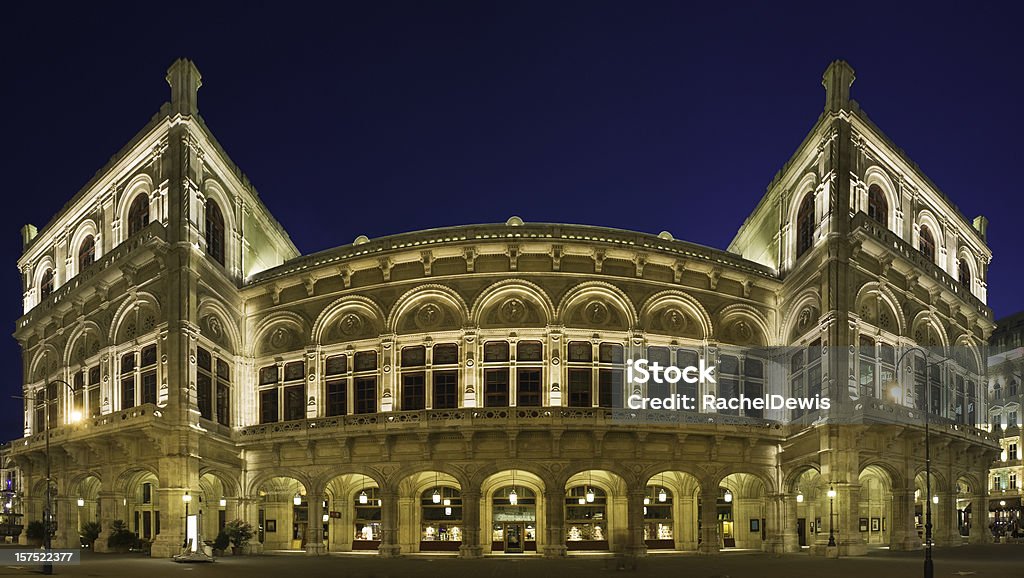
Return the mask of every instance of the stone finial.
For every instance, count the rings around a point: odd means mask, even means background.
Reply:
[[[201,85],[201,74],[192,61],[180,57],[168,69],[166,79],[171,88],[171,105],[173,113],[188,115],[197,113],[197,93]]]
[[[855,79],[854,69],[844,60],[837,60],[832,62],[823,74],[822,83],[826,91],[826,99],[825,110],[829,112],[837,112],[849,107],[850,97],[850,88]]]

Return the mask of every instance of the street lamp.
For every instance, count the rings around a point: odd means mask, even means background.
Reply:
[[[828,547],[835,547],[836,543],[834,535],[833,518],[833,511],[834,499],[836,496],[836,492],[833,485],[831,486],[827,493],[829,499],[830,505],[829,528],[829,534]]]
[[[52,496],[51,489],[52,481],[49,444],[50,438],[50,426],[49,421],[50,401],[46,393],[50,384],[60,383],[71,391],[73,404],[75,391],[75,387],[60,378],[49,382],[43,389],[44,415],[44,455],[45,463],[46,495],[44,511],[44,531],[43,544],[44,550],[48,551],[52,549],[52,536],[54,532],[52,516]],[[53,573],[52,563],[48,562],[43,564],[43,574],[49,575]],[[81,412],[75,411],[71,415],[72,421],[77,422],[81,417]],[[37,402],[36,398],[26,395],[23,399]]]
[[[930,367],[950,359],[949,357],[944,357],[933,362],[926,363],[924,375],[925,401],[924,415],[925,435],[926,489],[924,502],[926,511],[925,528],[925,547],[924,578],[934,578],[934,568],[932,556],[932,503],[938,503],[937,496],[927,499],[931,495],[930,423],[931,403],[931,388],[929,382],[929,373]],[[920,347],[915,346],[909,348],[901,354],[895,365],[897,371],[907,354],[915,350],[921,353],[927,361],[929,355],[927,351]],[[886,385],[895,397],[902,398],[902,389],[895,380]]]
[[[189,506],[192,498],[187,489],[182,496],[182,500],[184,504],[185,509],[184,538],[183,545],[183,549],[189,549],[188,539],[189,541],[188,532]]]

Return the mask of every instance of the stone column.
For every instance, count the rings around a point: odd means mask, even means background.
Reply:
[[[895,489],[893,493],[892,518],[890,529],[890,550],[916,550],[922,547],[920,539],[917,534],[914,517],[915,511],[914,489]]]
[[[694,522],[696,517],[695,509],[696,505],[695,500],[691,497],[676,497],[674,516],[676,518],[674,524],[676,531],[675,541],[677,550],[696,550],[697,546],[697,539]]]
[[[867,554],[867,545],[859,529],[860,506],[860,485],[855,483],[836,484],[835,512],[836,516],[835,526],[839,533],[836,538],[840,553],[844,556],[858,556]]]
[[[799,551],[799,539],[796,529],[796,504],[794,496],[786,494],[776,494],[768,497],[768,506],[766,510],[766,538],[765,551],[778,554]]]
[[[642,557],[647,555],[647,549],[643,534],[644,524],[644,498],[646,494],[644,487],[628,489],[627,500],[627,537],[625,547],[625,552],[627,556]]]
[[[700,518],[701,520],[699,554],[718,554],[720,550],[720,543],[719,528],[717,512],[718,484],[702,484]]]
[[[380,488],[381,500],[381,542],[377,552],[383,557],[394,557],[400,555],[401,549],[398,543],[398,506],[399,496],[397,491],[389,488]]]
[[[479,491],[475,489],[463,490],[461,495],[462,499],[463,525],[462,543],[459,550],[460,558],[482,558],[482,547],[480,543],[480,507],[481,495]]]
[[[939,498],[939,504],[932,507],[938,509],[933,511],[934,537],[936,545],[945,547],[952,546],[958,546],[962,544],[959,534],[957,523],[956,494],[949,492],[934,492]]]
[[[107,491],[99,492],[97,501],[100,513],[98,520],[101,526],[101,532],[95,544],[95,550],[98,552],[108,552],[107,541],[111,533],[110,528],[112,522],[117,519],[123,519],[123,516],[119,515],[122,497],[115,492]]]
[[[564,557],[567,551],[565,537],[565,509],[566,491],[563,487],[546,488],[544,494],[546,518],[545,523],[546,539],[543,553],[545,557]]]
[[[980,491],[972,495],[971,502],[971,517],[969,535],[969,544],[983,544],[991,542],[991,534],[987,527],[988,501],[983,488],[979,488]]]
[[[306,542],[304,550],[306,555],[316,556],[325,554],[326,550],[323,543],[322,533],[323,523],[322,519],[323,513],[322,492],[310,492],[307,494],[308,516]]]
[[[55,510],[56,533],[53,539],[53,547],[58,548],[79,548],[80,544],[78,526],[78,513],[77,500],[67,497],[54,498],[53,506]]]

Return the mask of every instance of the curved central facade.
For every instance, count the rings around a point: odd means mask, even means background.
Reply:
[[[825,73],[827,109],[725,251],[649,234],[589,226],[509,222],[406,233],[301,256],[196,113],[197,69],[180,60],[169,71],[173,100],[42,230],[26,226],[22,267],[26,310],[16,329],[25,358],[25,438],[14,441],[8,466],[18,472],[11,507],[36,520],[45,511],[44,446],[50,439],[59,541],[74,544],[79,524],[95,519],[104,525],[121,518],[159,556],[176,553],[185,533],[183,495],[190,495],[202,537],[212,539],[228,520],[242,519],[256,526],[255,550],[377,551],[384,555],[437,552],[564,555],[576,551],[764,549],[777,552],[824,548],[831,530],[843,554],[862,554],[870,545],[919,548],[920,511],[926,502],[921,411],[930,411],[932,434],[943,440],[932,453],[932,497],[938,543],[954,545],[983,536],[986,467],[999,446],[977,424],[986,413],[984,344],[994,325],[986,305],[988,251],[983,216],[969,223],[847,98],[853,70],[837,61]],[[634,400],[676,398],[828,398],[831,408],[639,409]],[[626,364],[641,358],[664,367],[715,367],[695,380],[666,383],[632,381]]]

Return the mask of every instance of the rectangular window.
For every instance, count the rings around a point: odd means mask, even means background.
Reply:
[[[677,363],[680,368],[693,367],[699,367],[699,356],[697,352],[692,350],[681,349],[676,352],[677,359]],[[682,380],[677,385],[677,394],[688,396],[692,401],[697,399],[699,383],[688,383]],[[700,407],[695,401],[690,403],[695,407]]]
[[[326,413],[327,416],[338,416],[347,414],[347,380],[336,380],[334,381],[328,381],[326,385],[327,404]]]
[[[568,344],[567,352],[568,362],[592,362],[592,347],[591,343],[582,341],[573,341]]]
[[[486,343],[484,349],[484,362],[505,362],[509,361],[509,344],[505,341],[492,341]]]
[[[277,383],[278,379],[278,367],[274,365],[264,367],[259,370],[259,385],[267,385]]]
[[[135,378],[136,356],[134,352],[122,356],[121,361],[121,410],[136,406],[135,397],[135,391],[136,385]]]
[[[355,395],[354,399],[355,405],[354,409],[356,414],[375,413],[377,410],[377,382],[376,377],[365,377],[356,379],[354,384],[355,390]]]
[[[219,381],[217,387],[216,410],[218,423],[226,426],[230,425],[230,391],[229,387],[226,383]]]
[[[453,365],[458,363],[459,355],[458,344],[437,344],[433,346],[432,361],[432,365]]]
[[[100,390],[101,370],[98,365],[89,369],[88,384],[88,414],[82,413],[86,415],[96,416],[100,415],[102,410],[100,400]]]
[[[202,418],[207,419],[212,419],[212,388],[213,390],[212,376],[208,373],[209,367],[204,370],[200,365],[197,371],[196,393],[198,410]]]
[[[484,404],[485,407],[507,407],[509,404],[509,370],[507,369],[489,369],[485,371]]]
[[[144,404],[157,404],[157,377],[155,369],[141,374],[141,380],[142,388],[141,393],[142,397],[141,402]]]
[[[354,368],[355,372],[372,371],[377,369],[377,351],[363,351],[355,353]]]
[[[518,362],[539,362],[543,361],[543,346],[541,342],[537,341],[521,341],[517,343],[517,352],[516,356]]]
[[[524,407],[540,407],[542,404],[542,396],[541,381],[542,369],[519,369],[517,372],[517,406]]]
[[[325,374],[329,376],[334,375],[342,375],[348,372],[348,362],[346,355],[335,355],[327,358],[325,362]]]
[[[432,373],[433,387],[433,401],[432,405],[433,409],[450,409],[458,407],[458,376],[457,371],[436,371]]]
[[[623,407],[623,383],[624,379],[622,370],[610,369],[601,369],[599,372],[599,396],[598,403],[599,407],[608,408],[619,408]]]
[[[297,361],[285,364],[284,369],[284,381],[286,382],[304,380],[305,374],[305,361]]]
[[[278,421],[279,409],[278,390],[275,388],[271,389],[260,391],[260,423],[273,423]]]
[[[403,373],[402,378],[402,394],[401,409],[406,411],[421,410],[425,408],[425,374],[421,372]]]
[[[588,369],[570,369],[568,372],[568,405],[571,407],[591,407],[591,385],[592,372]]]
[[[305,388],[304,384],[284,387],[284,420],[287,421],[305,419],[306,415]]]
[[[85,385],[85,373],[84,370],[75,373],[73,377],[73,388],[74,390],[72,411],[77,411],[82,416],[86,415],[84,407],[86,386]]]
[[[225,361],[218,358],[216,362],[217,372],[217,393],[216,408],[217,422],[226,426],[230,425],[230,365]]]
[[[874,340],[869,337],[861,335],[860,341],[859,374],[860,396],[863,398],[871,398],[876,397],[876,362],[875,357],[876,353]]]
[[[408,367],[421,367],[426,365],[426,352],[425,347],[422,346],[404,347],[401,352],[401,365],[403,368]]]
[[[599,362],[602,363],[620,364],[624,363],[623,346],[619,344],[611,343],[601,343],[599,347]]]

